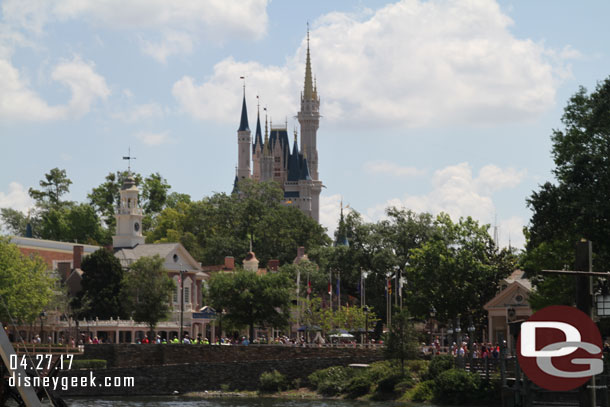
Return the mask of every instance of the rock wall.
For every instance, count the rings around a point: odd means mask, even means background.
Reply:
[[[300,378],[302,385],[307,384],[307,376],[319,369],[339,365],[345,366],[352,363],[369,363],[383,359],[381,350],[353,348],[307,348],[276,346],[248,346],[164,345],[94,345],[86,347],[85,358],[107,359],[109,368],[92,371],[84,370],[61,371],[59,377],[89,377],[92,373],[96,379],[97,387],[71,387],[67,390],[57,392],[61,395],[82,396],[92,396],[159,395],[220,389],[222,384],[227,384],[233,390],[253,390],[257,388],[259,376],[264,372],[276,369],[287,377],[290,382]],[[133,377],[135,386],[102,387],[106,376],[116,380],[116,378]]]

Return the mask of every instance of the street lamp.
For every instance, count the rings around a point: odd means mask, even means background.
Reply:
[[[459,315],[456,319],[456,328],[455,328],[457,343],[460,348],[461,346],[461,331],[460,320]]]
[[[447,331],[448,337],[448,341],[447,341],[450,353],[451,353],[452,344],[453,340],[453,334],[454,332],[453,327],[453,323],[451,322]]]
[[[40,338],[42,344],[43,332],[43,318],[46,318],[46,312],[43,310],[39,315],[41,327],[40,325]]]
[[[365,342],[367,345],[368,347],[368,340],[369,342],[368,335],[368,319],[369,307],[365,305],[363,308],[363,310],[365,314]]]
[[[467,329],[467,330],[469,334],[469,358],[472,359],[473,349],[472,350],[473,336],[476,329],[473,323],[473,321],[472,316],[469,316],[469,325]]]

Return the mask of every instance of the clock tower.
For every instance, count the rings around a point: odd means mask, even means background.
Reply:
[[[138,198],[139,192],[134,177],[129,173],[128,177],[125,179],[120,191],[120,201],[115,215],[116,219],[116,227],[115,236],[113,236],[113,246],[115,249],[120,248],[132,248],[139,244],[144,244],[145,241],[142,235],[142,223],[143,213],[138,204]]]

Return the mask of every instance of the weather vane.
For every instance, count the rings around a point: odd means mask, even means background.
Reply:
[[[128,156],[122,156],[123,160],[128,160],[128,173],[131,173],[131,160],[135,160],[136,158],[137,157],[132,157],[130,151],[130,146],[128,149]]]

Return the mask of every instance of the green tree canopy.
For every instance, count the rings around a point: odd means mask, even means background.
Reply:
[[[167,316],[171,309],[170,302],[170,297],[176,288],[172,279],[170,279],[164,266],[164,261],[158,254],[153,257],[142,257],[132,264],[129,271],[125,275],[121,295],[124,300],[124,304],[127,314],[131,315],[135,321],[148,323],[152,338],[155,328],[158,322]]]
[[[46,271],[47,267],[43,260],[38,257],[23,256],[16,245],[10,243],[7,238],[0,237],[0,321],[8,322],[12,319],[17,323],[33,323],[53,298],[54,281]]]
[[[30,187],[29,192],[30,197],[35,200],[38,206],[44,208],[58,208],[67,203],[61,200],[61,197],[69,192],[69,187],[73,182],[67,177],[66,170],[57,168],[52,168],[49,173],[45,174],[45,178],[38,183],[43,188],[39,191]]]
[[[253,338],[255,325],[276,327],[285,327],[289,319],[289,310],[291,295],[294,285],[288,276],[282,273],[269,273],[260,276],[250,271],[239,270],[232,273],[226,273],[220,272],[213,274],[209,282],[209,296],[212,306],[218,311],[224,310],[226,314],[225,318],[235,325],[247,325],[250,329],[250,338]]]
[[[82,302],[88,302],[90,306],[85,315],[90,318],[108,319],[111,317],[125,317],[125,313],[124,306],[121,295],[123,284],[124,272],[119,261],[109,249],[101,248],[84,258],[82,262],[81,268],[84,272],[82,280],[82,291],[78,294]]]
[[[553,130],[552,135],[555,183],[546,182],[526,200],[532,214],[526,233],[527,243],[523,266],[529,272],[535,274],[544,269],[573,268],[576,242],[583,238],[593,241],[594,267],[602,265],[601,271],[607,271],[603,267],[610,262],[610,242],[608,238],[610,229],[610,78],[598,84],[593,92],[589,93],[582,87],[568,102],[562,118],[563,130]],[[540,306],[556,303],[569,304],[574,303],[573,280],[558,277],[544,276],[545,284],[539,279],[533,301]]]

